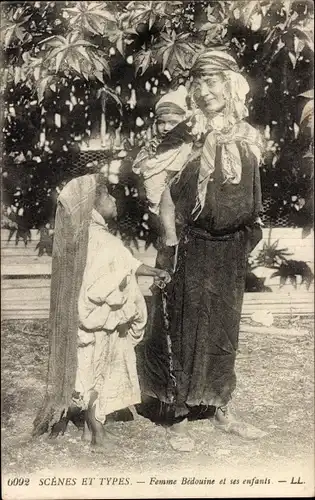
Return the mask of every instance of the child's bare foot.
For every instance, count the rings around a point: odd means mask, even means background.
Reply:
[[[91,446],[91,450],[96,453],[105,453],[113,451],[117,449],[117,439],[110,433],[106,431],[103,431],[102,435],[96,435],[92,437]]]
[[[92,438],[92,432],[89,427],[87,423],[88,422],[85,422],[84,427],[83,433],[81,439],[85,442],[91,442]]]
[[[95,398],[95,394],[91,395],[90,403],[88,409],[86,413],[86,422],[87,426],[91,431],[91,447],[94,452],[101,452],[101,453],[110,451],[115,448],[115,438],[112,433],[105,429],[103,423],[96,419],[95,414],[95,408],[94,404]]]

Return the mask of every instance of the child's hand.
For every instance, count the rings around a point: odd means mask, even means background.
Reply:
[[[156,154],[156,150],[159,144],[159,140],[156,138],[155,138],[150,141],[148,149],[149,157],[151,158],[155,156]]]
[[[171,277],[169,273],[165,270],[160,269],[156,269],[156,276],[154,279],[154,283],[161,288],[162,288],[171,281]]]
[[[178,240],[177,236],[174,234],[170,234],[172,235],[165,236],[164,240],[163,241],[165,246],[168,247],[174,247],[179,243]]]
[[[255,224],[260,226],[261,227],[265,227],[264,222],[263,224],[262,219],[258,216],[255,221]]]

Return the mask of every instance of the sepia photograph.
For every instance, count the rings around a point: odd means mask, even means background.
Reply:
[[[6,1],[1,4],[1,396],[2,499],[7,500],[85,499],[313,497],[315,493],[314,382],[314,1],[310,0],[66,1]]]

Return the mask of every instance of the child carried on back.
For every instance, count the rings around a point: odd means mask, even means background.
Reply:
[[[143,176],[144,183],[147,199],[149,203],[149,210],[154,214],[159,215],[159,206],[162,194],[167,184],[174,175],[182,168],[192,149],[192,141],[187,121],[187,107],[186,102],[187,92],[184,86],[180,86],[177,90],[164,95],[158,102],[155,107],[157,131],[157,136],[141,149],[136,158],[133,165],[133,172]]]

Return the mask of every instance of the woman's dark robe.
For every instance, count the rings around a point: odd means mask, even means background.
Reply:
[[[236,384],[236,378],[234,368],[237,349],[246,273],[247,254],[258,241],[253,242],[256,232],[254,223],[261,209],[261,192],[258,160],[245,143],[237,143],[242,161],[242,175],[240,183],[235,185],[223,182],[221,170],[221,147],[217,148],[215,172],[213,180],[208,183],[205,204],[199,217],[194,221],[191,214],[196,202],[198,173],[200,166],[200,157],[188,164],[180,175],[172,182],[170,190],[175,207],[177,222],[182,228],[178,250],[177,265],[172,281],[167,288],[166,294],[158,289],[153,296],[153,309],[147,339],[138,349],[138,368],[144,404],[139,408],[139,412],[157,421],[166,419],[187,416],[193,409],[224,406],[230,401]],[[145,405],[146,397],[155,398],[155,404],[149,403]]]

